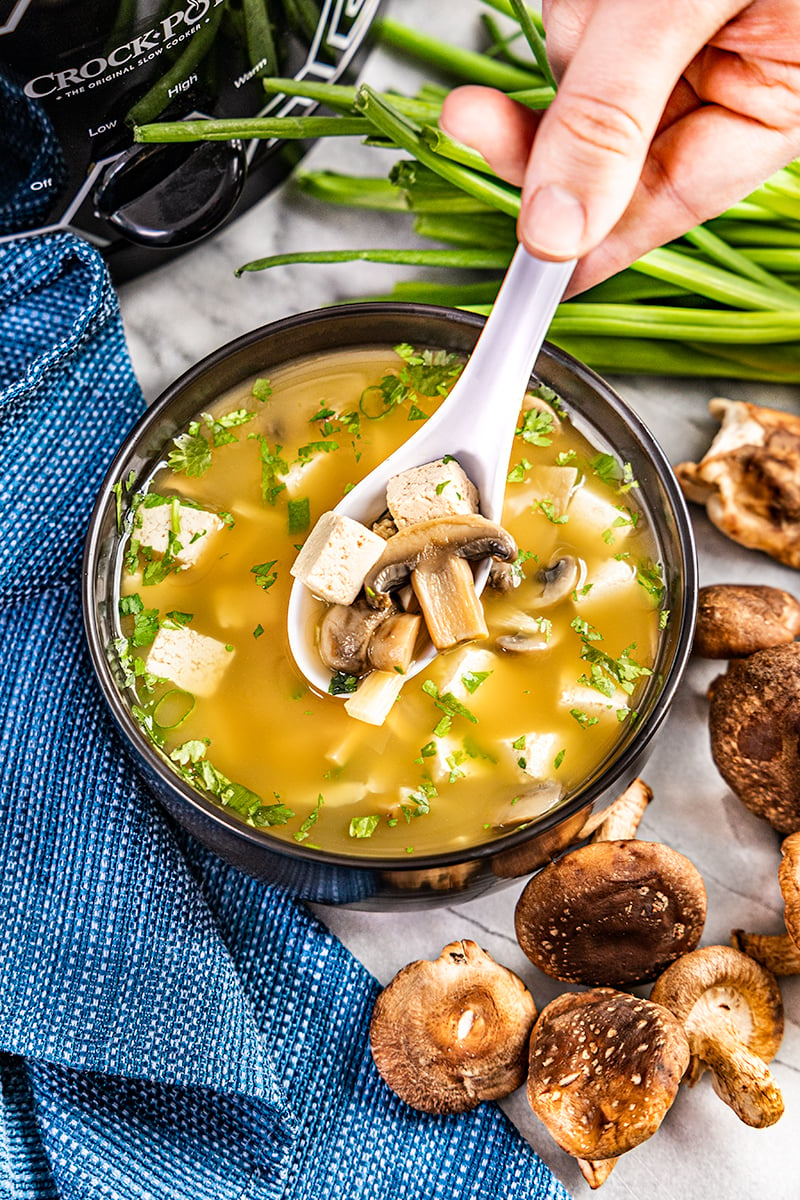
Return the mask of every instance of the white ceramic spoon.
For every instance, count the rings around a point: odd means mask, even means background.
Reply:
[[[332,510],[369,525],[385,509],[386,485],[392,475],[452,454],[478,489],[482,516],[500,522],[509,460],[522,400],[544,338],[574,268],[575,262],[552,263],[536,259],[520,245],[515,253],[489,317],[465,367],[446,400],[421,429],[361,481]],[[310,591],[299,581],[293,582],[288,607],[288,632],[291,651],[297,664],[310,683],[326,693],[331,675],[316,653],[313,634],[316,606]],[[416,674],[436,656],[433,646],[413,661],[405,677]],[[476,570],[476,589],[482,590],[491,564],[487,559]]]

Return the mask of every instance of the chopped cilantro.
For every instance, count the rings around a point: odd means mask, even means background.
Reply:
[[[417,393],[424,396],[446,395],[463,368],[463,364],[456,355],[442,350],[426,350],[418,351],[406,343],[394,346],[395,353],[404,360],[405,364],[400,373],[401,380]]]
[[[515,432],[522,440],[530,444],[543,447],[551,445],[554,432],[554,416],[549,412],[540,410],[536,408],[532,408],[525,413],[521,426]]]
[[[294,840],[299,843],[305,841],[308,837],[311,829],[318,819],[321,807],[324,803],[324,798],[320,792],[315,807],[302,823],[298,831],[294,833]]]
[[[138,592],[129,595],[120,597],[118,605],[120,616],[124,616],[135,615],[142,612],[144,608],[144,604]]]
[[[595,628],[582,618],[576,616],[570,623],[570,627],[579,634],[584,641],[596,641],[603,640],[602,634]]]
[[[190,624],[193,619],[194,614],[177,610],[171,610],[166,613],[166,618],[164,622],[165,627],[170,628],[180,628]]]
[[[298,455],[295,461],[303,463],[308,463],[314,455],[323,453],[327,454],[339,449],[339,443],[329,439],[314,441],[298,447]]]
[[[557,525],[566,524],[569,520],[567,513],[557,517],[554,504],[551,500],[539,500],[533,507],[539,509],[550,522]]]
[[[448,715],[444,715],[437,723],[433,731],[435,737],[444,737],[450,730],[452,726],[452,718]]]
[[[556,466],[563,467],[569,465],[576,457],[576,452],[573,448],[565,451],[561,451],[556,457]]]
[[[513,483],[524,482],[526,471],[531,470],[532,464],[527,459],[523,458],[520,462],[513,467],[507,476],[507,482]]]
[[[562,764],[566,753],[566,749],[562,748],[557,754],[553,760],[553,764],[554,770],[558,770]]]
[[[420,749],[419,756],[415,761],[416,762],[421,763],[425,757],[433,757],[436,753],[436,746],[435,741],[431,740]]]
[[[665,584],[661,564],[648,558],[638,561],[636,572],[636,581],[652,598],[655,605],[660,605],[665,595]]]
[[[475,672],[470,671],[461,677],[461,681],[466,690],[471,694],[475,693],[480,685],[492,674],[492,671]]]
[[[457,750],[446,757],[446,763],[450,769],[449,774],[448,781],[451,785],[459,779],[465,777],[465,772],[461,769],[460,765],[467,756],[464,750]]]
[[[260,378],[255,380],[251,390],[252,396],[264,404],[273,394],[271,385],[266,378]]]
[[[264,630],[263,626],[259,623],[253,631],[253,637],[256,639],[260,638],[263,634]]]
[[[520,583],[525,577],[523,569],[524,563],[531,559],[538,562],[538,556],[531,551],[520,549],[516,557],[510,565],[512,578],[516,584]]]
[[[458,715],[463,716],[473,723],[477,723],[477,717],[450,692],[440,694],[433,680],[425,680],[422,686],[422,690],[433,699],[436,706],[444,712],[446,716],[451,718]]]
[[[308,497],[289,499],[287,504],[288,516],[288,534],[293,535],[305,532],[310,527],[310,503]]]
[[[584,660],[596,665],[605,673],[612,682],[618,684],[629,696],[635,690],[636,684],[640,678],[652,675],[651,669],[640,665],[630,656],[630,651],[636,648],[634,643],[624,649],[616,660],[596,647],[591,646],[585,643],[580,655]],[[613,690],[607,694],[613,695]]]
[[[584,730],[598,723],[599,718],[596,716],[591,716],[579,709],[574,708],[570,710],[570,714]]]
[[[356,692],[358,685],[358,677],[347,673],[343,671],[337,671],[332,676],[328,686],[328,692],[332,695],[350,694]]]
[[[211,464],[211,447],[208,441],[199,431],[199,426],[197,422],[192,422],[187,432],[179,435],[173,439],[173,448],[167,456],[167,465],[176,473],[185,472],[188,477],[200,477],[207,471]]]
[[[152,643],[159,629],[159,623],[158,610],[154,608],[144,609],[134,614],[134,625],[130,643],[137,647],[141,647]]]
[[[525,734],[521,735],[511,743],[513,749],[520,750],[524,749],[526,737]]]
[[[659,614],[659,629],[662,630],[666,628],[669,622],[670,616],[670,609],[664,609]]]
[[[276,444],[274,450],[270,449],[267,437],[262,434],[249,434],[250,438],[258,441],[261,464],[261,485],[262,503],[274,506],[278,496],[285,488],[285,483],[279,481],[278,476],[288,471],[288,463],[281,456],[282,446]]]
[[[257,827],[266,827],[285,824],[295,816],[295,812],[283,804],[275,803],[275,804],[259,806],[252,815],[253,824]]]
[[[372,814],[367,816],[351,818],[349,828],[349,836],[358,839],[362,839],[371,837],[380,821],[380,814]]]
[[[274,569],[277,560],[272,560],[256,565],[250,568],[250,572],[254,574],[255,578],[255,583],[265,591],[269,590],[276,582],[278,573]]]

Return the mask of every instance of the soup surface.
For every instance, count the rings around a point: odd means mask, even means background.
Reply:
[[[181,776],[248,824],[309,847],[366,856],[420,855],[491,840],[552,808],[600,769],[636,715],[637,698],[652,670],[660,629],[667,621],[658,552],[628,466],[575,430],[564,404],[545,389],[525,397],[511,458],[503,522],[520,546],[511,589],[483,592],[490,638],[440,654],[426,670],[407,681],[382,727],[348,717],[341,697],[312,692],[290,658],[285,629],[291,565],[315,521],[434,411],[458,374],[460,363],[441,353],[370,347],[295,362],[224,396],[171,443],[145,490],[130,496],[118,485],[121,543],[118,655],[140,727]]]

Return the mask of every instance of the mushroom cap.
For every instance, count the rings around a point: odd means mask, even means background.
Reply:
[[[798,721],[800,717],[800,642],[763,649],[745,659],[731,662],[725,674],[718,677],[711,686],[709,715],[712,755],[723,779],[745,805],[779,832],[788,833],[800,830],[800,745],[798,741]]]
[[[382,556],[366,577],[364,584],[368,600],[376,606],[382,604],[385,593],[403,585],[409,577],[412,570],[423,568],[435,569],[436,562],[444,556],[452,555],[470,560],[492,557],[507,561],[514,559],[517,554],[517,546],[512,536],[501,526],[478,514],[456,514],[411,524],[387,540]]]
[[[800,832],[796,832],[784,839],[781,846],[782,858],[778,871],[778,879],[785,906],[785,923],[788,934],[796,946],[800,949]]]
[[[350,605],[335,604],[326,609],[320,621],[318,629],[318,651],[323,663],[332,670],[362,675],[369,669],[368,651],[371,638],[381,623],[390,618],[389,610],[376,611],[362,601],[357,601]]]
[[[748,956],[729,946],[711,946],[697,949],[672,964],[657,980],[651,992],[651,999],[669,1009],[683,1025],[690,1040],[697,1034],[734,1027],[739,1040],[765,1063],[771,1061],[780,1046],[784,1027],[783,1007],[779,987],[773,975]]]
[[[536,1015],[535,1002],[518,976],[497,963],[473,941],[462,940],[446,945],[437,961],[418,960],[404,967],[378,996],[370,1025],[370,1044],[375,1065],[388,1086],[410,1106],[429,1113],[455,1113],[472,1109],[483,1100],[504,1097],[525,1081],[527,1044]]]
[[[717,659],[741,658],[768,647],[792,642],[800,631],[800,603],[789,593],[779,588],[757,585],[719,584],[702,587],[699,592],[697,622],[694,641],[694,652],[701,657]]]
[[[657,1129],[673,1101],[690,1058],[688,1040],[679,1022],[669,1011],[655,1003],[608,988],[596,988],[583,993],[568,993],[558,997],[543,1010],[531,1036],[527,1100],[561,1148],[575,1157],[595,1161],[616,1157],[649,1138]]]
[[[653,979],[671,962],[697,945],[705,922],[706,894],[701,875],[686,857],[662,843],[632,840],[602,841],[579,848],[547,866],[528,882],[518,901],[515,915],[516,935],[524,952],[541,971],[560,980],[595,985],[621,987]]]
[[[567,598],[583,583],[586,571],[585,562],[569,553],[559,552],[552,557],[549,563],[537,572],[536,579],[541,585],[541,591],[534,602],[535,608],[554,606]]]

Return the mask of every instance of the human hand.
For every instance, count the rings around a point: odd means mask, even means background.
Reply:
[[[454,90],[445,101],[440,124],[450,135],[478,149],[501,177],[523,188],[518,236],[531,252],[546,259],[580,258],[569,292],[578,292],[630,264],[643,254],[727,209],[800,154],[800,0],[554,0],[543,0],[548,57],[560,88],[546,113],[533,112],[492,89],[470,86]]]

